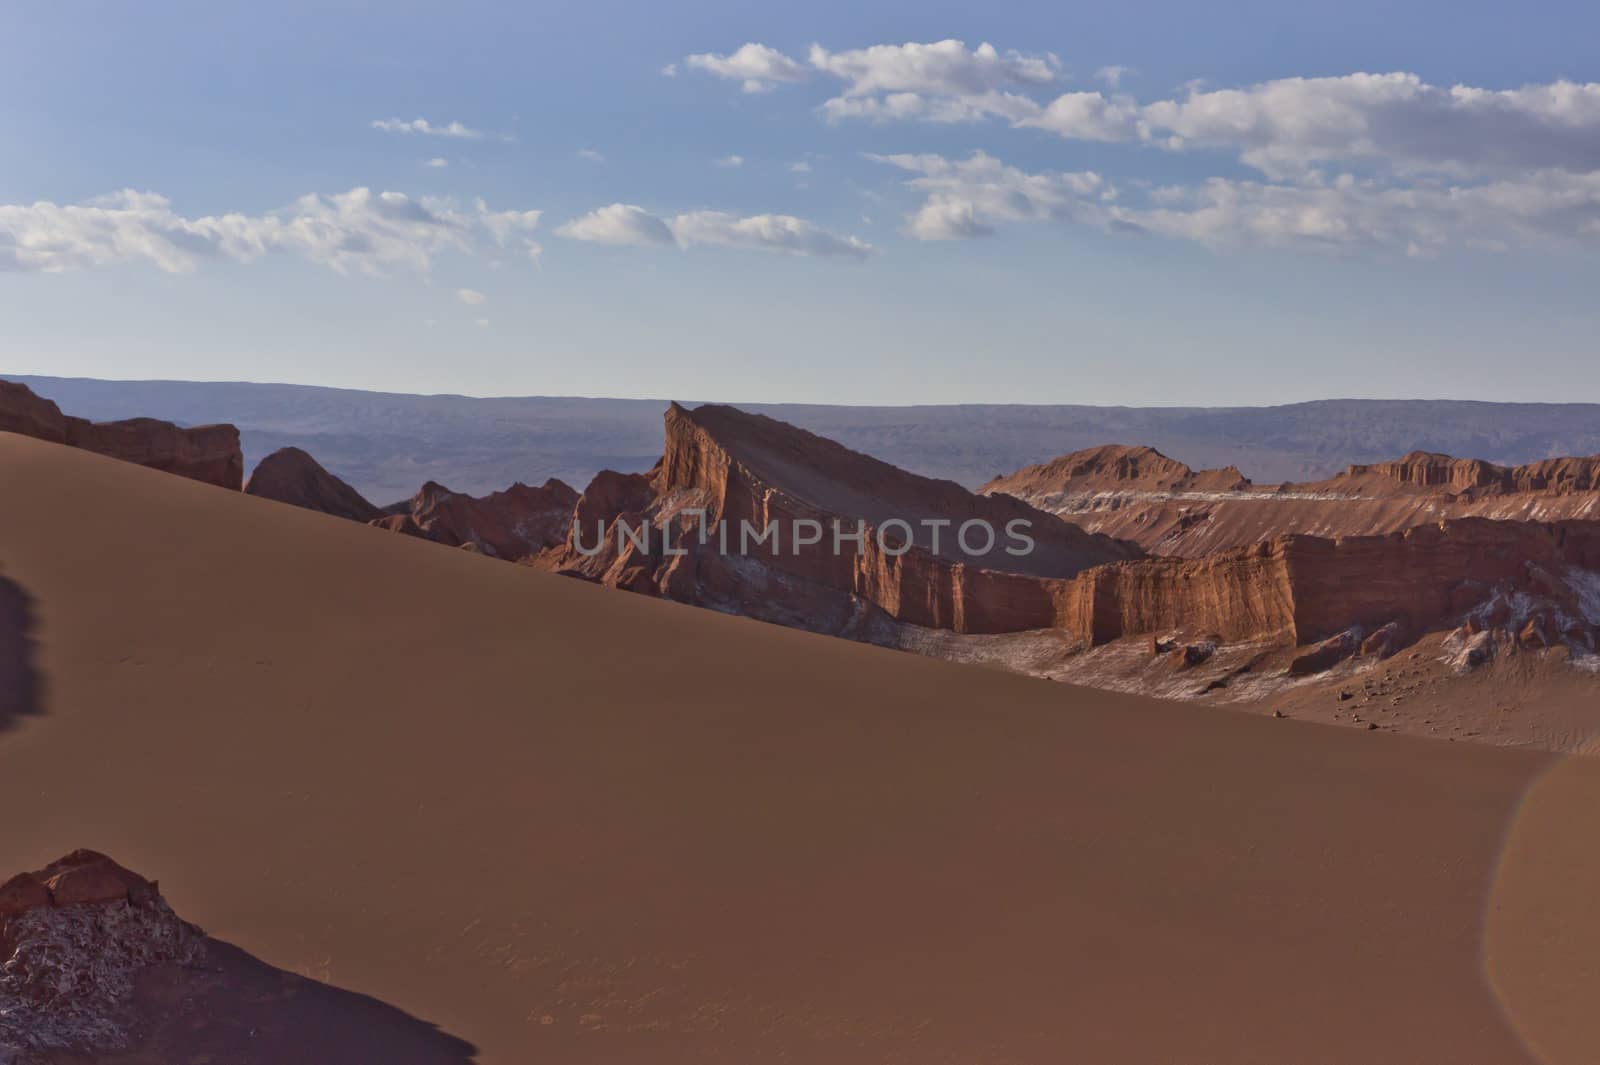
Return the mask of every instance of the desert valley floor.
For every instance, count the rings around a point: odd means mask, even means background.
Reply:
[[[0,434],[0,584],[10,688],[0,740],[0,870],[36,869],[73,847],[92,847],[155,879],[176,911],[222,942],[209,964],[282,970],[235,1007],[252,1025],[229,1027],[225,1002],[197,1018],[149,988],[161,1040],[93,1061],[158,1062],[823,1063],[1406,1063],[1581,1065],[1595,1060],[1600,858],[1591,834],[1600,805],[1600,760],[1370,732],[1082,688],[839,640],[602,588],[17,435]]]

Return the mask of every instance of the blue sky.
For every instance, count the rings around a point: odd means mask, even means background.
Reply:
[[[1600,14],[1592,5],[1284,4],[955,5],[951,4],[91,4],[66,1],[0,10],[0,371],[108,377],[273,380],[404,391],[637,396],[852,403],[996,401],[1248,405],[1344,396],[1600,401],[1595,362],[1600,193]]]

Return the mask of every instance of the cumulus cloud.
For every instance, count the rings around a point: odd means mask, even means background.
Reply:
[[[797,255],[846,257],[861,260],[873,254],[872,246],[852,236],[837,235],[794,216],[765,214],[741,218],[724,212],[700,211],[677,215],[672,219],[671,229],[680,246],[709,245],[784,252]]]
[[[996,223],[1046,219],[1081,220],[1093,211],[1088,205],[1108,191],[1102,176],[1092,171],[1027,173],[980,151],[964,160],[951,160],[939,155],[871,155],[867,158],[916,174],[906,184],[927,196],[922,205],[907,221],[907,234],[922,240],[953,240],[992,235]]]
[[[398,265],[426,271],[435,255],[448,250],[472,252],[487,246],[519,248],[536,255],[538,245],[528,236],[538,224],[540,211],[492,211],[481,200],[467,208],[445,198],[412,198],[403,193],[356,188],[342,194],[310,194],[281,209],[257,215],[238,213],[192,217],[180,216],[164,196],[129,189],[81,204],[0,205],[0,270],[55,272],[132,262],[148,262],[170,272],[188,271],[207,261],[250,261],[275,253],[294,254],[342,272],[379,272]]]
[[[1141,107],[1142,135],[1174,148],[1215,147],[1239,150],[1243,161],[1274,177],[1295,173],[1317,164],[1336,162],[1376,162],[1396,171],[1438,170],[1461,173],[1552,168],[1586,172],[1600,168],[1600,84],[1580,84],[1564,81],[1505,90],[1430,85],[1413,73],[1356,74],[1341,77],[1280,79],[1241,89],[1192,91],[1185,98],[1157,101]]]
[[[664,221],[642,208],[634,205],[616,203],[592,211],[555,229],[557,236],[583,241],[613,245],[634,246],[668,245],[674,242],[673,233]]]
[[[1070,139],[1113,142],[1133,139],[1145,130],[1138,105],[1128,97],[1109,97],[1097,91],[1064,93],[1045,106],[1013,121],[1016,126],[1044,129]]]
[[[587,148],[578,150],[575,154],[578,158],[595,163],[603,163],[606,161],[604,155],[598,151]]]
[[[906,91],[936,96],[976,95],[1017,85],[1048,85],[1057,79],[1061,62],[1052,54],[1031,56],[1012,50],[1002,54],[986,42],[971,50],[961,40],[949,39],[939,42],[876,46],[834,53],[819,45],[812,45],[808,59],[813,67],[847,81],[843,95],[859,96]]]
[[[437,125],[421,117],[409,121],[397,118],[374,120],[371,124],[372,128],[386,132],[409,135],[413,134],[456,139],[479,140],[498,135],[466,126],[457,120]]]
[[[991,235],[1002,223],[1063,222],[1114,232],[1140,232],[1193,241],[1220,248],[1256,246],[1337,249],[1383,249],[1410,254],[1431,254],[1449,247],[1499,249],[1562,241],[1600,244],[1600,172],[1577,174],[1552,169],[1474,184],[1423,178],[1398,185],[1380,178],[1342,174],[1333,179],[1278,182],[1214,178],[1192,186],[1116,187],[1092,172],[1025,172],[980,152],[962,161],[933,154],[868,157],[915,175],[906,182],[925,197],[907,220],[906,233],[922,240],[957,240]]]
[[[874,252],[872,246],[854,237],[837,235],[794,216],[766,214],[742,217],[719,211],[686,212],[664,219],[636,205],[613,204],[591,212],[556,229],[557,234],[567,238],[614,245],[691,247],[700,245],[782,252],[797,255],[843,257],[863,260]]]
[[[742,167],[745,161],[741,155],[735,154],[730,154],[713,160],[713,165],[722,168],[735,168]]]
[[[1600,179],[1600,84],[1561,80],[1504,88],[1432,84],[1411,72],[1280,78],[1235,88],[1191,83],[1165,97],[1141,99],[1123,90],[1128,68],[1107,65],[1094,72],[1103,88],[1060,91],[1061,63],[1053,53],[1025,53],[949,40],[929,43],[884,44],[838,52],[813,44],[803,64],[812,76],[841,86],[818,107],[828,121],[999,122],[1014,128],[1045,130],[1067,139],[1143,146],[1152,152],[1222,152],[1260,177],[1241,181],[1233,174],[1174,187],[1112,186],[1089,173],[1022,173],[980,153],[964,161],[908,156],[874,157],[917,173],[907,182],[923,195],[905,230],[921,240],[965,239],[993,234],[1003,223],[1060,218],[1213,243],[1401,247],[1424,252],[1461,241],[1485,248],[1595,235],[1593,188]],[[766,88],[805,77],[800,62],[761,46],[748,46],[746,71]],[[742,76],[723,57],[722,76]]]
[[[1553,169],[1472,186],[1429,180],[1402,187],[1346,175],[1327,183],[1276,183],[1213,179],[1191,189],[1169,190],[1144,209],[1112,207],[1110,218],[1150,232],[1226,247],[1252,245],[1343,248],[1380,247],[1415,254],[1435,253],[1453,245],[1497,250],[1561,241],[1600,244],[1600,173],[1577,175]]]
[[[1520,170],[1558,169],[1584,173],[1600,168],[1600,83],[1551,82],[1508,89],[1432,85],[1413,73],[1357,73],[1332,77],[1275,79],[1240,88],[1210,89],[1194,83],[1180,96],[1143,102],[1117,90],[1127,68],[1106,66],[1096,73],[1110,91],[1073,91],[1046,98],[1035,91],[1055,80],[1060,66],[1054,57],[1000,53],[986,44],[970,52],[957,40],[930,45],[886,45],[836,54],[814,46],[811,64],[846,81],[844,92],[821,105],[830,120],[955,122],[994,118],[1018,128],[1040,128],[1070,139],[1137,142],[1169,150],[1216,149],[1234,152],[1246,164],[1275,179],[1296,176],[1323,165],[1358,166],[1389,172],[1490,176]]]
[[[1002,52],[987,42],[970,49],[959,39],[925,43],[886,44],[837,52],[812,44],[804,63],[757,42],[747,43],[730,55],[703,54],[686,57],[685,65],[742,83],[745,92],[765,92],[782,83],[804,82],[813,71],[845,83],[840,94],[822,104],[823,113],[832,120],[857,119],[884,121],[913,118],[942,122],[970,121],[993,115],[1017,122],[1038,110],[1039,105],[1016,91],[1047,86],[1058,79],[1061,63],[1054,54],[1025,54],[1014,50]]]
[[[778,51],[755,41],[743,45],[733,53],[725,55],[706,53],[691,55],[684,59],[685,66],[726,79],[740,81],[744,93],[758,93],[768,91],[781,83],[793,83],[805,80],[808,72],[802,64]]]
[[[1204,149],[1228,151],[1270,178],[1284,180],[1324,167],[1360,168],[1384,173],[1492,177],[1547,168],[1585,174],[1600,168],[1600,84],[1560,80],[1511,88],[1432,85],[1413,72],[1359,73],[1325,77],[1287,77],[1234,88],[1212,88],[1193,82],[1178,95],[1142,101],[1120,90],[1129,68],[1105,65],[1094,73],[1107,89],[1049,94],[1061,77],[1061,62],[1054,54],[1002,51],[985,42],[972,49],[955,39],[926,43],[883,44],[836,52],[816,43],[803,62],[753,42],[728,55],[698,55],[685,60],[689,66],[743,82],[747,91],[761,91],[815,74],[843,84],[820,108],[828,120],[964,122],[993,118],[1015,127],[1044,129],[1070,139],[1135,142],[1173,151]]]
[[[1414,74],[1398,73],[1276,79],[1243,88],[1215,89],[1193,86],[1181,97],[1141,103],[1126,95],[1085,92],[1062,94],[1037,113],[1014,121],[1016,126],[1042,128],[1071,139],[1142,142],[1170,150],[1215,149],[1235,152],[1242,162],[1273,178],[1297,177],[1323,165],[1356,166],[1393,174],[1438,173],[1465,176],[1548,169],[1586,172],[1600,168],[1600,85],[1560,81],[1505,90],[1430,85]]]
[[[457,289],[456,295],[459,301],[465,304],[472,305],[481,305],[487,302],[487,296],[481,292],[474,290],[465,288]]]
[[[442,157],[435,157],[426,161],[425,165],[430,168],[440,169],[449,167],[449,159]]]

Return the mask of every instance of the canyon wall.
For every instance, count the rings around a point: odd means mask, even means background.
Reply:
[[[1165,634],[1301,645],[1356,628],[1414,633],[1450,625],[1497,590],[1535,588],[1540,574],[1575,567],[1600,569],[1600,522],[1502,522],[1471,518],[1435,522],[1384,535],[1337,537],[1284,534],[1198,558],[1139,558],[1116,540],[1098,564],[1085,564],[1084,553],[1109,543],[1059,522],[1038,522],[1041,559],[963,556],[947,537],[935,547],[925,534],[906,544],[874,535],[888,516],[1005,519],[1040,512],[1007,495],[950,497],[791,427],[724,408],[673,409],[668,414],[664,459],[647,475],[603,474],[576,505],[579,538],[540,558],[540,565],[614,586],[848,635],[858,628],[862,609],[911,625],[966,634],[993,634],[1052,629],[1087,647],[1130,636]],[[868,528],[863,543],[770,548],[739,543],[740,526],[789,528],[800,519]],[[1127,449],[1101,456],[1177,486],[1196,483],[1181,467]],[[669,531],[643,540],[616,536],[618,525]],[[1200,481],[1214,486],[1238,483],[1237,471],[1212,471]],[[1439,475],[1415,465],[1383,476],[1433,480]],[[1578,476],[1546,476],[1549,483],[1582,483]]]
[[[1104,447],[1071,454],[988,482],[981,492],[1011,495],[1095,531],[1134,541],[1153,554],[1195,558],[1291,532],[1330,537],[1375,535],[1455,518],[1477,517],[1508,521],[1600,520],[1600,458],[1554,458],[1514,468],[1418,451],[1392,462],[1351,466],[1338,476],[1317,482],[1255,485],[1234,469],[1195,471],[1148,448]]]

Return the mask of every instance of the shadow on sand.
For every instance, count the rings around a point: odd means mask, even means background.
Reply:
[[[0,575],[0,733],[14,726],[21,717],[43,713],[43,682],[35,666],[36,644],[32,637],[35,620],[32,598],[15,582]]]
[[[95,1065],[139,1065],[203,1061],[224,1065],[473,1065],[476,1047],[381,1001],[273,967],[229,943],[207,937],[205,961],[192,968],[158,964],[140,975],[133,1004],[139,1019],[136,1046],[125,1052],[94,1056]],[[59,1065],[78,1065],[76,1058],[61,1058]]]

